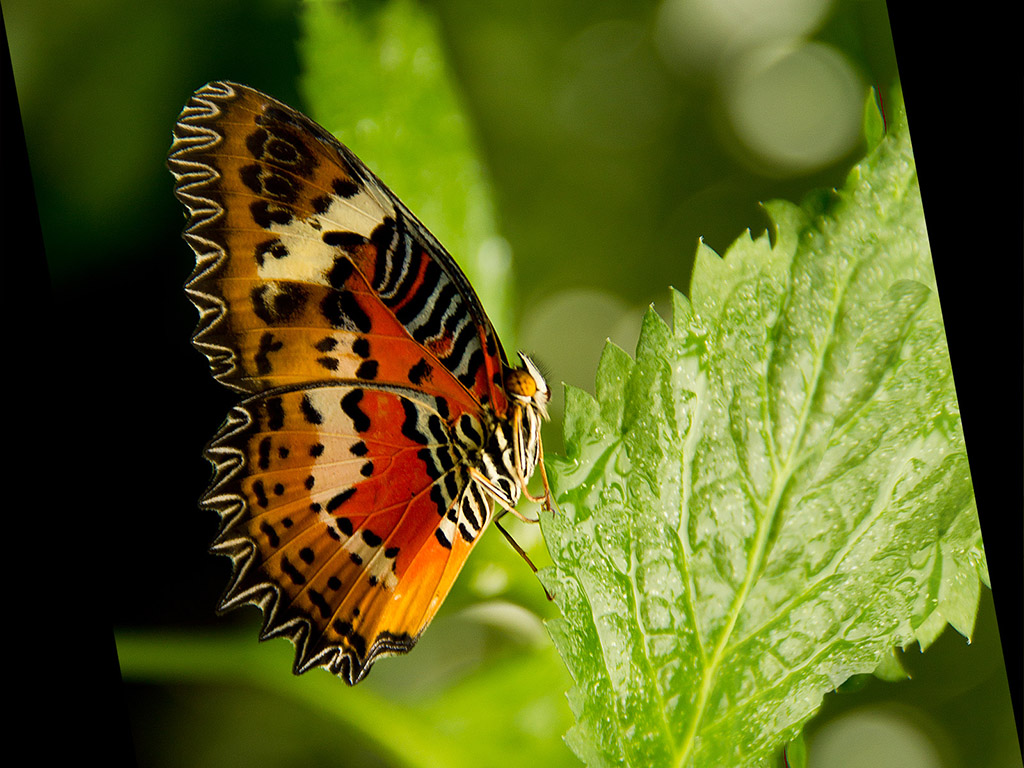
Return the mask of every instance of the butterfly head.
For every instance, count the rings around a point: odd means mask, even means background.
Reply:
[[[507,371],[505,378],[506,391],[512,400],[519,405],[533,407],[544,419],[548,419],[547,406],[550,399],[550,391],[543,375],[535,363],[523,353],[519,352],[521,366]]]

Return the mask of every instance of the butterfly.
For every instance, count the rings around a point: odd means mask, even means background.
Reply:
[[[207,357],[214,379],[247,397],[233,408],[205,451],[215,473],[200,506],[217,511],[222,524],[210,550],[231,557],[232,575],[219,610],[255,603],[264,613],[260,639],[287,636],[296,647],[295,674],[321,666],[355,686],[379,657],[409,652],[432,619],[490,520],[514,509],[522,495],[551,507],[546,475],[544,496],[532,497],[525,486],[537,467],[544,473],[540,431],[551,392],[539,368],[523,353],[512,367],[469,281],[449,254],[405,206],[351,151],[309,118],[255,89],[228,82],[211,82],[194,93],[175,125],[168,161],[176,195],[188,211],[184,236],[197,258],[185,291],[201,315],[192,342]]]

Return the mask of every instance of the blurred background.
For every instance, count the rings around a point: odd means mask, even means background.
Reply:
[[[541,625],[556,613],[533,576],[498,536],[485,537],[441,613],[412,655],[378,664],[366,682],[353,691],[318,670],[296,680],[289,675],[291,649],[283,640],[257,645],[258,614],[254,608],[217,619],[213,611],[228,574],[228,562],[205,554],[217,522],[195,506],[209,476],[201,451],[234,399],[211,380],[205,361],[189,344],[196,314],[181,290],[194,261],[179,235],[183,220],[164,162],[173,123],[192,91],[210,79],[231,79],[254,86],[316,117],[300,41],[316,32],[303,26],[304,5],[283,1],[4,0],[3,9],[45,242],[58,323],[78,340],[62,351],[76,406],[103,414],[104,427],[76,430],[74,484],[101,493],[106,513],[82,535],[97,575],[91,610],[115,627],[134,748],[141,766],[440,765],[577,765],[560,738],[573,720],[563,695],[570,683]],[[669,285],[686,290],[698,237],[720,252],[744,232],[762,233],[768,221],[757,203],[777,197],[797,201],[814,188],[837,186],[864,150],[859,127],[869,86],[886,92],[898,74],[883,0],[595,0],[588,2],[425,0],[408,11],[428,21],[491,195],[496,238],[464,265],[475,281],[492,263],[502,285],[481,293],[509,350],[519,346],[540,358],[553,379],[592,391],[594,371],[606,338],[632,351],[646,306],[666,307]],[[985,590],[973,644],[949,630],[927,654],[904,655],[914,679],[898,684],[856,680],[857,695],[833,694],[807,730],[811,766],[940,768],[1020,765],[990,594]],[[537,530],[518,525],[516,535],[540,566],[546,558]],[[339,78],[362,67],[358,56],[341,51],[334,63]],[[560,386],[546,448],[559,451]],[[344,13],[369,16],[384,2],[344,3]],[[409,204],[433,228],[429,214]]]

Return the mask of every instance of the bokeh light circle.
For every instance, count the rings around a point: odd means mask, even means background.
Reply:
[[[859,77],[842,53],[827,44],[812,42],[792,47],[765,47],[749,53],[736,63],[730,77],[723,82],[723,99],[732,130],[755,164],[761,164],[766,171],[780,173],[805,173],[834,162],[853,149],[858,142],[864,89]]]
[[[655,41],[658,51],[666,65],[678,74],[685,76],[714,71],[745,51],[769,43],[785,43],[811,34],[821,23],[832,6],[832,0],[774,0],[770,4],[760,0],[664,0],[658,11],[655,23]]]

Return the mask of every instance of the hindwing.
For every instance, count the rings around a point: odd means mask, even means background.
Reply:
[[[287,635],[297,646],[296,673],[324,665],[353,685],[360,680],[377,657],[409,650],[437,610],[490,517],[492,505],[468,475],[469,463],[477,460],[482,446],[472,441],[486,430],[470,412],[450,413],[444,400],[408,390],[327,385],[279,390],[252,397],[235,408],[208,450],[218,475],[203,504],[223,514],[224,524],[212,549],[233,559],[233,577],[220,607],[225,611],[252,602],[264,609],[264,638]]]

